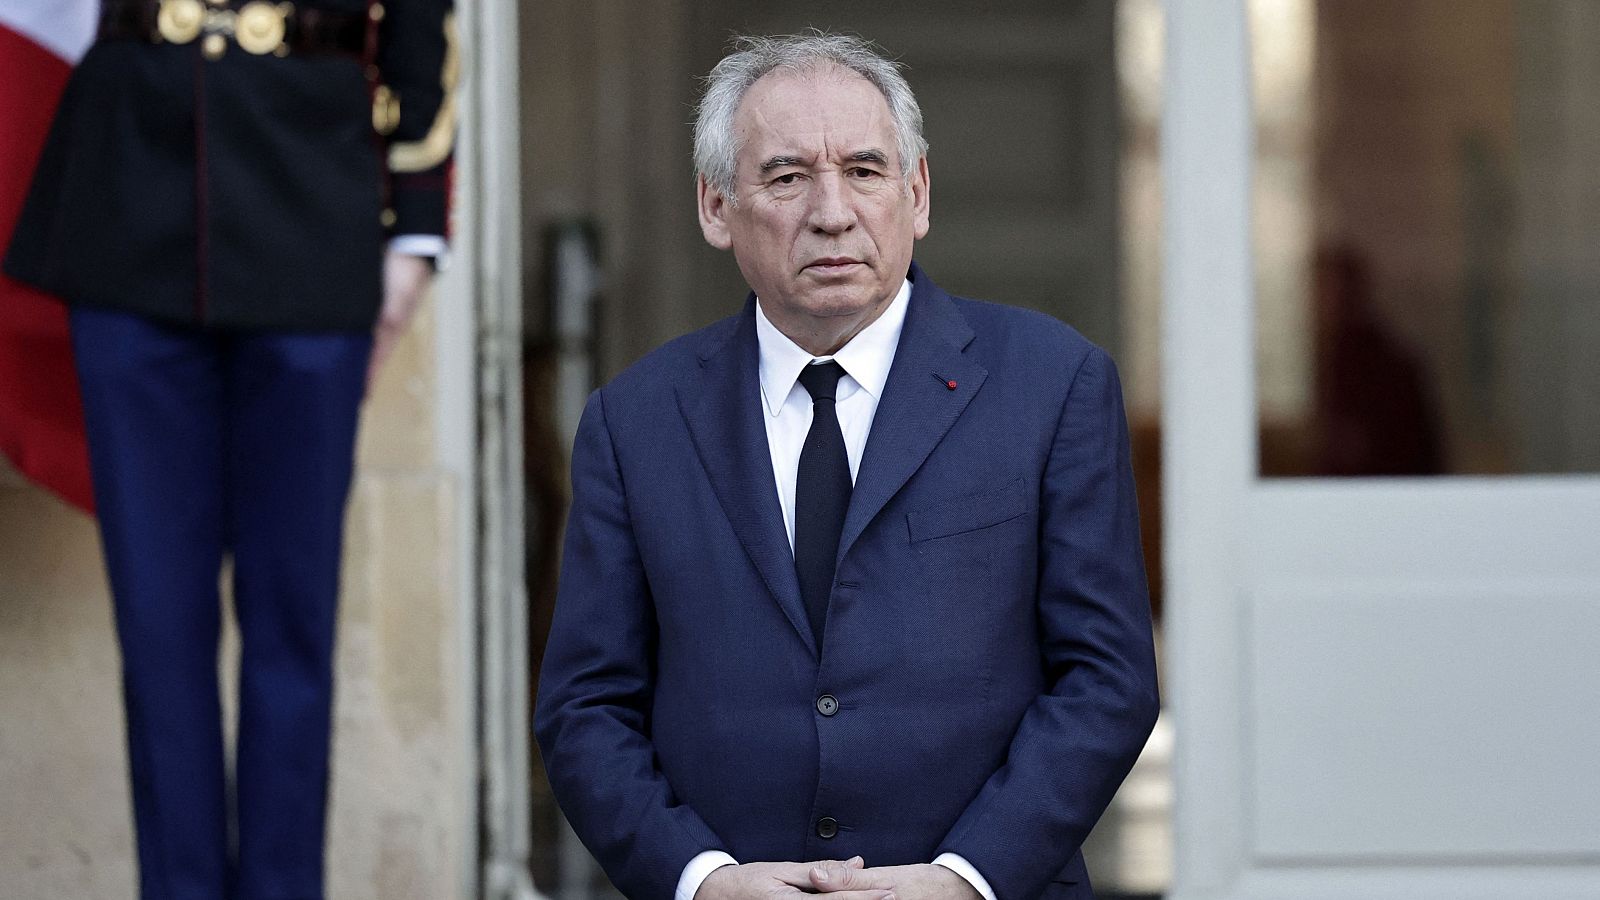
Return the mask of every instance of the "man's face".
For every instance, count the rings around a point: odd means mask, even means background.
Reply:
[[[927,233],[929,222],[929,180],[925,161],[918,160],[909,187],[902,178],[895,131],[886,99],[868,80],[835,65],[800,73],[772,72],[751,85],[736,114],[734,125],[740,148],[735,167],[736,206],[702,180],[699,195],[701,225],[707,241],[720,249],[731,249],[746,280],[762,301],[763,310],[779,329],[814,354],[831,352],[876,318],[893,298],[908,271],[914,241]]]

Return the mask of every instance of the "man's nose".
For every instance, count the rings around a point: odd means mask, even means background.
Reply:
[[[823,172],[814,179],[811,199],[809,223],[813,230],[830,234],[837,234],[850,230],[856,223],[856,215],[847,186],[841,173]]]

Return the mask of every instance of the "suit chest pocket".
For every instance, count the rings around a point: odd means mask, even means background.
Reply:
[[[906,516],[910,540],[912,544],[984,530],[1022,516],[1027,510],[1024,479],[1018,478],[997,490],[956,498],[908,512]]]
[[[1026,545],[1030,537],[1026,480],[1019,478],[996,489],[926,505],[906,513],[913,569],[914,613],[907,616],[903,625],[932,677],[950,679],[950,690],[975,701],[980,706],[987,701],[995,657],[1019,647],[1018,622],[1032,628],[1032,608],[1020,587],[1019,574],[1028,567]]]

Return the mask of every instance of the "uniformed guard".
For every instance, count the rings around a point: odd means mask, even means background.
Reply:
[[[334,636],[343,514],[351,479],[358,410],[370,374],[408,322],[445,247],[457,59],[450,0],[104,0],[99,36],[67,86],[4,264],[6,273],[67,300],[90,445],[95,493],[122,654],[141,896],[147,900],[299,900],[322,897]],[[233,559],[233,592],[242,645],[235,797],[228,802],[217,669],[220,616],[218,577],[225,555]]]

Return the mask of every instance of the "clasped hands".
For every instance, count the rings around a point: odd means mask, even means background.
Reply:
[[[804,894],[827,894],[831,900],[982,900],[977,891],[963,878],[944,866],[928,864],[868,868],[860,856],[844,861],[827,860],[810,863],[767,862],[722,866],[705,877],[693,900],[744,900],[793,897]]]

